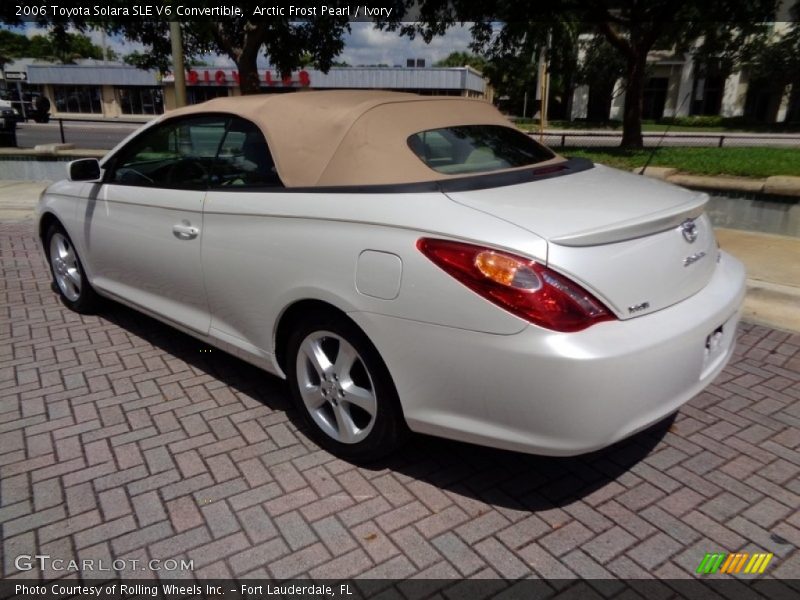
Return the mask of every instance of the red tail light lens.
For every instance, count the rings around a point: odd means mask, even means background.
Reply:
[[[540,326],[562,332],[573,332],[582,330],[596,323],[614,319],[613,314],[599,301],[583,288],[561,275],[535,261],[504,252],[470,244],[445,240],[423,238],[417,241],[417,248],[435,264],[473,291],[515,315]]]

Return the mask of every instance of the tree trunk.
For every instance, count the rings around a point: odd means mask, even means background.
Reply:
[[[627,86],[626,90],[623,120],[623,133],[621,147],[628,148],[643,148],[642,125],[642,112],[643,94],[645,81],[647,52],[640,49],[627,58]]]
[[[222,23],[214,31],[214,37],[219,47],[225,50],[226,54],[232,58],[237,67],[239,78],[238,84],[242,95],[256,94],[260,93],[260,83],[258,75],[257,62],[259,51],[264,42],[266,26],[264,21],[244,32],[243,39],[234,39]]]
[[[242,95],[258,94],[260,91],[260,84],[257,66],[257,56],[242,55],[237,64],[239,75],[239,86]]]
[[[792,84],[792,89],[789,101],[786,117],[784,122],[789,123],[800,122],[800,78],[797,78]]]
[[[570,122],[574,120],[572,115],[575,86],[574,79],[574,72],[570,71],[565,77],[564,90],[564,110],[565,112],[564,119]]]

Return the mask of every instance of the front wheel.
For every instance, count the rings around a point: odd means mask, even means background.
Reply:
[[[45,235],[45,245],[48,260],[56,289],[63,303],[69,308],[80,313],[93,313],[99,302],[99,298],[89,282],[77,253],[67,233],[60,225],[52,224]]]
[[[404,436],[406,429],[396,391],[387,369],[373,345],[355,325],[337,316],[315,315],[302,323],[293,333],[288,341],[287,364],[287,375],[294,400],[318,443],[333,453],[355,462],[367,462],[377,460],[396,449]]]

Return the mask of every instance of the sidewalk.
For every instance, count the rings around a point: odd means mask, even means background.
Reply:
[[[800,333],[800,259],[800,238],[788,237],[745,231],[717,228],[717,236],[721,247],[743,261],[746,266],[748,275],[748,291],[744,309],[744,318],[755,323]],[[0,222],[31,218],[40,193],[50,182],[38,181],[0,181]]]
[[[747,283],[748,289],[744,309],[743,318],[751,322],[800,333],[800,238],[782,236],[737,230],[717,228],[716,233],[721,247],[741,260],[745,265],[748,276]]]

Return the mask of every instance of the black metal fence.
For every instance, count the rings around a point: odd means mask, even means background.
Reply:
[[[717,133],[671,132],[666,134],[660,133],[643,133],[644,147],[660,146],[665,147],[741,147],[752,146],[791,147],[800,148],[800,134],[771,134]],[[532,130],[530,134],[534,139],[542,141],[545,145],[555,148],[580,147],[618,147],[622,138],[622,131],[599,132],[593,131],[545,131],[543,135]]]
[[[49,124],[34,124],[20,123],[17,129],[17,146],[21,148],[30,148],[37,145],[59,143],[73,143],[77,148],[94,149],[111,149],[132,132],[144,125],[148,121],[115,119],[111,120],[72,118],[59,118],[50,118]]]

